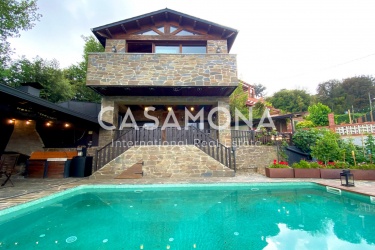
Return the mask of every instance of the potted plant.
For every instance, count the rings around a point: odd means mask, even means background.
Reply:
[[[289,167],[288,163],[283,161],[277,162],[275,159],[273,163],[264,169],[266,170],[266,176],[270,178],[294,178],[294,173],[293,169]]]
[[[353,175],[355,180],[375,180],[375,164],[369,163],[364,163],[354,166],[349,167],[351,168],[350,170]]]
[[[298,163],[294,163],[292,166],[294,170],[294,174],[295,178],[320,178],[320,168],[319,170],[320,165],[316,162],[308,162],[304,160],[302,160]]]
[[[321,163],[323,162],[319,162],[320,164],[320,170],[321,178],[326,179],[340,179],[340,173],[342,173],[343,169],[345,169],[349,168],[349,164],[345,162],[329,162],[326,164]]]

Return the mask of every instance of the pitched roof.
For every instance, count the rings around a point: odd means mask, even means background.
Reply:
[[[199,18],[182,13],[171,9],[166,8],[138,16],[126,19],[116,22],[97,27],[92,29],[92,31],[94,34],[102,44],[104,47],[106,38],[111,38],[112,34],[121,33],[126,34],[129,30],[136,29],[140,29],[144,26],[149,26],[162,21],[173,21],[178,23],[181,25],[190,26],[198,30],[198,29],[205,30],[211,34],[214,34],[228,41],[228,51],[229,51],[238,33],[238,30],[225,26],[212,22]]]

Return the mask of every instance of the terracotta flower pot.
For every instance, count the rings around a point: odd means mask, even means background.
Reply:
[[[311,169],[305,168],[306,169],[300,168],[295,168],[294,170],[294,174],[295,178],[320,178],[320,169],[316,169],[312,168]]]
[[[356,169],[352,169],[354,170],[350,170],[353,175],[355,180],[375,180],[375,170],[370,170]]]
[[[340,173],[344,172],[343,171],[343,169],[320,169],[320,172],[321,178],[326,179],[340,179]]]
[[[294,178],[294,172],[293,168],[267,168],[269,167],[265,168],[266,172],[266,176],[270,178]]]

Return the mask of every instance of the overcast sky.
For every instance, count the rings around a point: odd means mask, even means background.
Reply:
[[[161,9],[168,8],[240,30],[231,51],[232,55],[237,53],[238,77],[248,83],[260,83],[266,86],[269,95],[283,88],[292,89],[306,89],[309,93],[314,94],[319,83],[332,79],[342,79],[358,75],[375,75],[375,0],[234,0],[228,1],[190,0],[46,0],[38,0],[39,11],[43,16],[33,29],[22,33],[21,37],[10,40],[17,56],[24,55],[30,59],[38,55],[45,59],[58,59],[62,68],[81,61],[84,42],[80,35],[90,36],[92,28]]]

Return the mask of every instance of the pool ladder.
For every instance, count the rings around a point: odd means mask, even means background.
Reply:
[[[335,194],[336,195],[340,195],[341,197],[341,189],[336,188],[332,187],[326,186],[326,191],[329,193]]]

